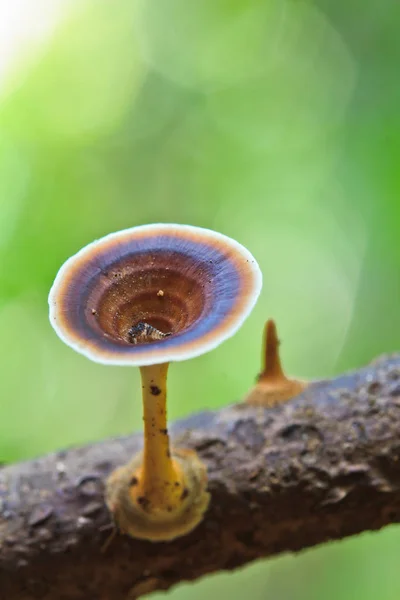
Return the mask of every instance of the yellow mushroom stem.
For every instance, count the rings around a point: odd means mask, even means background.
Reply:
[[[148,512],[171,512],[180,505],[184,481],[184,476],[179,465],[171,456],[170,442],[167,427],[166,386],[167,381],[168,363],[158,365],[144,366],[140,368],[142,383],[143,417],[144,423],[144,444],[142,465],[136,473],[137,485],[131,487],[132,498]]]
[[[107,480],[105,495],[107,505],[120,532],[128,534],[133,537],[157,541],[170,540],[188,533],[201,522],[210,500],[210,495],[207,491],[207,472],[205,466],[194,450],[181,448],[171,449],[167,428],[166,399],[166,387],[168,364],[141,367],[144,431],[144,446],[143,451],[135,455],[129,463],[114,470]]]
[[[271,406],[287,400],[300,394],[309,384],[308,382],[295,379],[289,379],[285,374],[282,367],[279,352],[279,341],[276,326],[274,320],[268,320],[265,325],[264,332],[263,365],[263,371],[258,375],[257,383],[250,391],[245,399],[247,403],[256,405]]]

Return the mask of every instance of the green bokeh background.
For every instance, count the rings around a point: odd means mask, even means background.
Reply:
[[[285,366],[291,374],[320,378],[362,365],[380,353],[400,349],[399,161],[400,157],[400,44],[398,30],[400,7],[397,1],[301,2],[297,0],[121,0],[117,3],[92,0],[64,0],[40,44],[35,40],[1,80],[0,95],[0,460],[6,462],[29,458],[56,449],[129,432],[141,426],[138,373],[134,370],[96,365],[63,345],[48,325],[47,293],[61,263],[85,244],[112,231],[150,222],[188,223],[218,230],[245,244],[257,258],[264,275],[264,288],[258,305],[237,335],[211,353],[170,369],[169,416],[173,419],[204,408],[217,408],[243,397],[259,368],[260,336],[264,319],[274,316],[280,328]],[[217,597],[238,600],[247,594],[256,599],[398,600],[400,596],[399,529],[393,526],[384,531],[325,546],[294,557],[286,556],[169,591],[171,600]],[[35,19],[45,19],[46,2],[40,0]]]

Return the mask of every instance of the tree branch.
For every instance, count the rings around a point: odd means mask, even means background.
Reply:
[[[128,461],[141,445],[140,435],[69,450],[0,469],[0,600],[133,599],[157,589],[166,589],[180,581],[194,579],[217,570],[232,569],[258,558],[308,547],[400,521],[400,358],[399,354],[380,359],[363,370],[328,381],[313,383],[301,396],[273,409],[235,405],[216,412],[200,413],[173,425],[171,429],[175,445],[195,448],[208,467],[211,504],[203,523],[189,535],[168,543],[151,543],[117,535],[104,553],[100,550],[111,530],[110,521],[103,499],[103,482],[113,468]]]

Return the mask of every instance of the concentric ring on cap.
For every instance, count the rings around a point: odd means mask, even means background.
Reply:
[[[188,359],[209,351],[234,334],[248,316],[257,301],[262,285],[262,276],[257,262],[248,250],[233,239],[208,229],[179,224],[153,224],[135,227],[110,234],[87,245],[64,263],[57,275],[49,294],[50,322],[60,338],[74,349],[94,361],[106,364],[140,366]],[[131,329],[144,324],[159,332],[161,339],[137,340],[132,344]]]

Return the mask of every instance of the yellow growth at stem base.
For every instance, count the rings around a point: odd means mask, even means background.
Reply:
[[[207,486],[206,468],[194,451],[185,449],[171,450],[167,426],[166,401],[166,388],[168,364],[141,367],[144,431],[144,447],[143,452],[135,456],[129,464],[117,469],[111,474],[106,487],[106,502],[120,531],[135,537],[157,541],[168,540],[188,533],[201,521],[209,503],[210,496],[206,490]]]
[[[279,353],[279,340],[277,334],[276,326],[274,320],[268,320],[265,325],[264,334],[263,365],[263,371],[259,374],[257,384],[253,387],[245,398],[245,402],[255,405],[267,406],[271,407],[279,403],[284,402],[300,394],[309,384],[309,382],[287,378],[282,368]]]

